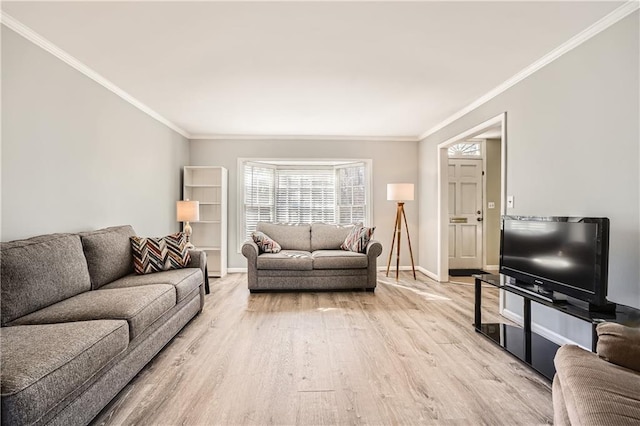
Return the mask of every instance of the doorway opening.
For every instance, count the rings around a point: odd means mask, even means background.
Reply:
[[[438,263],[437,270],[438,282],[449,282],[449,269],[478,269],[494,271],[498,268],[500,216],[506,212],[506,113],[502,113],[438,145]]]

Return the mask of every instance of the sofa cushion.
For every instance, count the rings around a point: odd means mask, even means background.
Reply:
[[[632,370],[624,368],[608,362],[600,358],[595,354],[582,349],[574,345],[564,345],[557,351],[554,361],[559,382],[569,418],[572,424],[612,425],[635,424],[640,420],[640,374]]]
[[[102,287],[103,290],[110,289],[144,286],[158,284],[168,284],[175,287],[177,304],[189,294],[203,283],[203,277],[202,270],[198,268],[186,268],[184,269],[172,270],[156,274],[138,275],[132,274],[119,279]]]
[[[375,230],[375,227],[356,226],[351,229],[349,233],[340,247],[342,250],[346,250],[355,252],[360,253],[365,253],[367,245],[372,237]]]
[[[110,361],[127,348],[129,340],[127,321],[105,320],[103,321],[86,321],[69,323],[4,327],[0,329],[0,339],[2,347],[1,364],[2,424],[32,424],[94,375]]]
[[[190,254],[187,245],[186,234],[179,232],[164,237],[154,238],[137,237],[137,236],[130,237],[130,241],[132,250],[135,274],[147,274],[182,268],[186,267],[190,261]]]
[[[97,289],[106,284],[131,273],[134,272],[130,240],[130,236],[135,236],[135,232],[131,226],[127,225],[107,228],[89,232],[84,232],[79,234],[82,240],[82,244],[88,267],[91,278],[92,288]]]
[[[18,241],[0,243],[1,307],[1,321],[3,325],[15,319],[91,289],[91,283],[79,235],[69,234],[51,234]]]
[[[350,231],[354,228],[355,225],[336,225],[321,223],[313,223],[311,226],[311,251],[322,250],[339,250],[341,245],[345,240]]]
[[[277,241],[283,250],[297,250],[311,252],[311,243],[310,224],[277,224],[265,222],[257,222],[256,231],[262,232],[270,236],[273,240]]]
[[[259,255],[257,259],[257,269],[268,270],[313,270],[313,260],[309,251],[282,250],[280,253],[267,253]]]
[[[312,253],[313,265],[313,269],[356,269],[367,268],[368,264],[368,258],[365,254],[348,251],[338,250],[320,250]]]
[[[103,289],[85,292],[15,320],[9,325],[22,325],[45,324],[79,321],[118,319],[127,320],[129,327],[129,336],[131,340],[144,332],[152,323],[176,304],[176,292],[171,284],[155,284],[143,286],[112,289]]]
[[[281,246],[274,240],[264,233],[259,231],[257,231],[252,233],[252,238],[258,247],[261,253],[277,253],[281,251]]]
[[[598,324],[597,329],[598,338],[597,345],[597,354],[604,359],[615,364],[640,372],[640,328],[636,327],[629,327],[616,323],[607,322]]]

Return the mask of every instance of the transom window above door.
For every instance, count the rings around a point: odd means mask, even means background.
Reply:
[[[482,156],[481,143],[479,142],[463,142],[452,145],[448,149],[448,157],[462,157],[467,158],[472,157],[476,157],[480,158]]]
[[[239,247],[255,231],[257,222],[308,223],[318,222],[342,224],[359,223],[369,224],[371,217],[370,186],[371,160],[289,160],[239,159],[239,187],[243,192],[238,194],[242,204],[239,215],[238,238]]]

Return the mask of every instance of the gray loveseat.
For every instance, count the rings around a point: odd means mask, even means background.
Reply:
[[[135,235],[130,225],[77,234],[52,234],[1,244],[1,393],[2,425],[46,424],[73,425],[88,424],[115,395],[203,308],[206,254],[192,250],[190,267],[146,275],[135,275],[129,237]]]
[[[364,289],[373,292],[376,286],[377,258],[382,252],[382,245],[374,240],[369,241],[364,254],[339,249],[351,228],[342,226],[319,223],[291,225],[259,222],[256,230],[264,233],[277,242],[283,249],[278,253],[261,253],[256,243],[250,239],[243,244],[242,253],[247,258],[248,270],[248,287],[251,292],[271,290],[317,290]]]

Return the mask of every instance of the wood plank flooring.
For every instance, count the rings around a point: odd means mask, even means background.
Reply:
[[[249,294],[246,284],[246,274],[231,274],[222,279],[212,280],[204,311],[190,322],[173,340],[94,420],[93,425],[149,424],[238,425],[295,424],[306,425],[339,424],[491,424],[550,424],[553,418],[550,385],[534,372],[475,332],[473,328],[473,287],[470,279],[451,278],[459,283],[437,283],[419,273],[417,282],[405,271],[398,282],[379,273],[376,292],[314,292]],[[483,320],[497,320],[498,300],[495,290],[487,287],[483,292]]]

